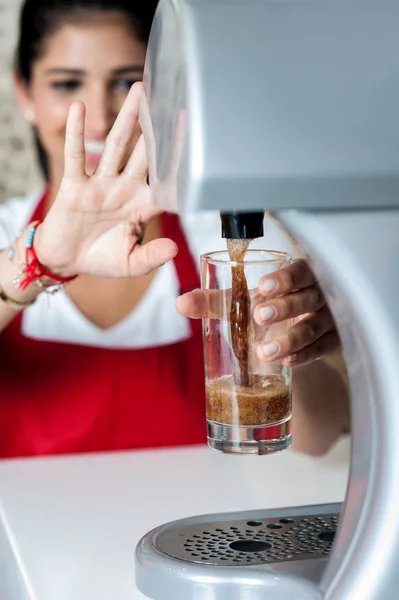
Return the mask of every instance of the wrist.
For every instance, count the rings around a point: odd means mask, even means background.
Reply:
[[[53,285],[59,278],[63,278],[67,279],[71,277],[75,277],[76,273],[72,273],[71,268],[66,265],[59,264],[54,262],[54,250],[51,249],[46,241],[45,227],[43,223],[39,223],[36,228],[34,240],[34,247],[38,261],[43,267],[47,274],[42,279],[44,284],[46,281],[49,286]],[[49,276],[54,275],[54,280]]]
[[[45,226],[44,223],[39,223],[36,227],[34,239],[34,248],[37,259],[39,263],[43,268],[46,273],[41,279],[48,287],[60,282],[60,278],[65,283],[75,278],[76,274],[75,270],[66,264],[54,263],[54,249],[49,248],[49,245],[46,240]]]
[[[19,289],[19,283],[22,273],[24,267],[23,263],[24,257],[24,245],[27,238],[28,232],[24,231],[11,247],[0,252],[0,286],[2,294],[2,302],[17,310],[25,308],[34,303],[41,290],[35,286],[31,286],[25,290]]]
[[[40,239],[39,223],[29,226],[16,240],[9,248],[1,252],[0,257],[0,300],[15,310],[23,309],[31,305],[42,291],[49,293],[54,293],[73,278],[66,278],[53,272],[46,266],[41,263],[36,251],[36,234],[39,233],[39,243]]]

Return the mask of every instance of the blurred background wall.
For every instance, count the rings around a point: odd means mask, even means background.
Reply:
[[[18,18],[21,0],[0,0],[0,203],[10,197],[23,194],[35,188],[40,180],[38,171],[35,162],[35,157],[29,129],[19,111],[15,99],[12,87],[12,72],[13,58],[16,42]]]

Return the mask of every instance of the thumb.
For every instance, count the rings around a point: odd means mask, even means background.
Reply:
[[[171,239],[163,238],[151,241],[143,245],[135,245],[132,252],[129,257],[129,276],[138,276],[145,275],[169,261],[173,259],[178,254],[178,247]]]
[[[205,291],[200,289],[196,289],[181,296],[176,300],[176,310],[182,315],[188,318],[197,319],[206,317],[211,319],[228,320],[231,301],[231,290],[209,290]]]
[[[206,311],[206,294],[202,290],[198,289],[187,293],[177,298],[176,303],[176,308],[179,313],[184,316],[188,318],[196,319],[205,317]]]

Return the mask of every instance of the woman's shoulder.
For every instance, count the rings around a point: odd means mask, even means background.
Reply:
[[[24,229],[29,221],[30,216],[33,212],[43,193],[43,190],[39,190],[24,196],[12,198],[0,204],[0,248],[3,248],[10,244],[16,238],[20,231]]]

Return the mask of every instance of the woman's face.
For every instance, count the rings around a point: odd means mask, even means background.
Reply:
[[[103,18],[83,20],[80,24],[72,22],[61,27],[46,40],[43,53],[33,66],[31,82],[27,90],[20,82],[17,87],[20,101],[25,112],[29,111],[42,143],[48,154],[50,165],[50,171],[53,176],[63,172],[65,131],[69,107],[73,101],[80,100],[86,105],[87,111],[85,135],[88,174],[92,173],[100,160],[105,140],[125,99],[130,88],[134,82],[142,79],[145,58],[146,46],[134,36],[123,15],[110,14]]]

